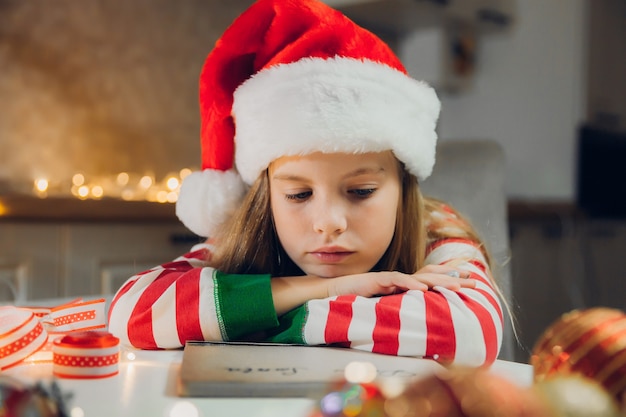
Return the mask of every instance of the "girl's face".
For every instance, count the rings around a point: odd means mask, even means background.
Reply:
[[[278,237],[285,251],[295,264],[307,274],[328,278],[370,271],[384,254],[393,238],[401,189],[397,162],[392,153],[388,151],[379,153],[351,154],[339,153],[329,154],[315,153],[304,156],[288,156],[277,159],[270,165],[269,172],[271,208]]]

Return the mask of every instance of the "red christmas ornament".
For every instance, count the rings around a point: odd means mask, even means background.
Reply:
[[[620,310],[600,307],[583,310],[576,310],[564,315],[549,327],[538,340],[534,346],[531,358],[535,380],[540,381],[553,376],[576,374],[581,374],[596,381],[618,400],[626,389],[626,314]]]

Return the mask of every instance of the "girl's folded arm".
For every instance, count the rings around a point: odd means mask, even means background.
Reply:
[[[170,263],[159,266],[130,278],[115,295],[111,304],[109,316],[109,328],[124,344],[144,349],[179,348],[188,340],[200,340],[217,341],[235,339],[242,335],[278,325],[272,299],[269,275],[249,275],[243,276],[224,274],[209,266],[210,250],[206,247],[185,255]]]
[[[281,342],[337,345],[385,354],[434,358],[439,361],[478,366],[492,363],[497,357],[502,340],[503,322],[501,305],[490,279],[490,273],[481,252],[469,242],[451,240],[435,247],[428,258],[428,262],[446,263],[456,257],[456,267],[465,271],[475,283],[474,287],[465,287],[455,291],[439,286],[425,292],[417,290],[371,298],[354,295],[343,295],[321,300],[311,300],[306,305],[282,317],[280,331],[272,335],[271,340]]]

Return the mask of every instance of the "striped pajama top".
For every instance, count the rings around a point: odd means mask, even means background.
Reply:
[[[441,362],[476,366],[492,363],[498,355],[503,335],[503,315],[500,302],[491,282],[488,265],[478,245],[469,239],[449,238],[430,242],[425,264],[441,264],[456,260],[458,269],[467,270],[476,282],[476,288],[464,288],[456,292],[439,287],[424,292],[412,290],[402,293],[368,298],[354,295],[346,295],[311,300],[278,318],[274,309],[269,275],[233,275],[222,273],[209,266],[212,247],[207,244],[196,245],[190,252],[170,262],[131,277],[115,294],[109,313],[109,328],[124,344],[143,349],[181,348],[189,340],[221,341],[252,340],[282,343],[341,346],[384,354],[431,358]]]

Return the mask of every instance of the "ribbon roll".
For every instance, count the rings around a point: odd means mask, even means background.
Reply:
[[[44,346],[48,339],[48,335],[41,323],[33,312],[11,306],[0,307],[0,370],[4,370],[18,364]]]
[[[85,301],[79,298],[56,307],[26,307],[6,306],[0,307],[0,371],[22,363],[51,362],[53,358],[52,346],[55,340],[68,334],[83,331],[106,330],[105,299]]]
[[[74,332],[53,341],[53,374],[58,377],[65,378],[78,378],[87,379],[108,377],[118,374],[119,352],[119,339],[108,332],[102,331],[88,331],[84,332]]]

